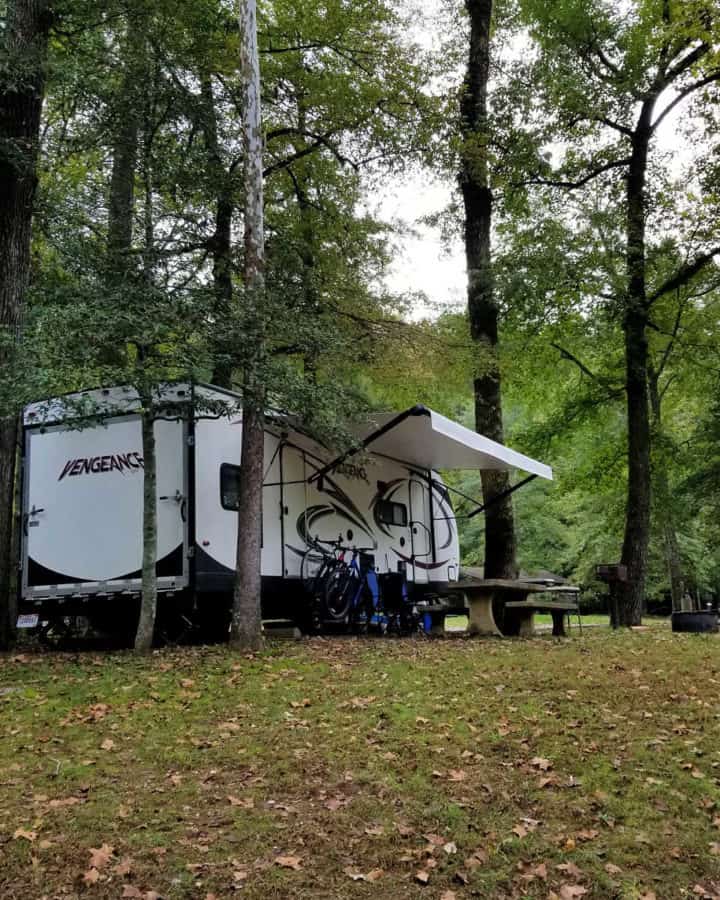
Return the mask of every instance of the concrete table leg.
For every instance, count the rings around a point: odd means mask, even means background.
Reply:
[[[535,634],[534,621],[534,610],[515,607],[510,608],[506,607],[505,611],[504,632],[504,636],[533,637]]]
[[[503,636],[496,624],[492,610],[492,592],[481,594],[473,591],[472,595],[466,595],[466,603],[468,607],[468,623],[467,632],[471,635],[494,636]]]
[[[552,632],[553,636],[566,637],[565,624],[565,612],[560,610],[553,610],[551,611],[553,622],[553,630]]]

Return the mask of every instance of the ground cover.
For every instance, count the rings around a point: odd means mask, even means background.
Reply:
[[[562,642],[545,636],[531,641],[331,639],[275,644],[254,658],[238,657],[224,648],[160,651],[143,660],[129,654],[17,655],[0,660],[0,897],[179,898],[438,898],[720,897],[720,755],[719,728],[720,644],[714,636],[672,635],[667,628],[620,634],[596,627]]]

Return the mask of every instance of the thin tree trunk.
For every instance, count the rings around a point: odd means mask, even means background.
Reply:
[[[500,443],[504,439],[501,394],[501,378],[498,360],[498,311],[495,295],[491,253],[492,201],[487,154],[489,138],[487,102],[490,56],[490,36],[493,0],[464,0],[470,19],[470,44],[467,72],[461,106],[463,137],[462,168],[460,178],[465,210],[465,242],[468,278],[468,306],[471,334],[479,349],[478,367],[484,372],[474,380],[476,431]],[[483,500],[488,507],[485,513],[485,577],[490,578],[513,578],[517,576],[515,527],[512,501],[509,496],[501,500],[496,499],[509,488],[509,473],[482,471]]]
[[[0,371],[9,375],[18,349],[25,294],[29,278],[31,226],[37,179],[36,175],[40,121],[45,85],[45,72],[51,16],[48,0],[12,0],[7,4],[2,46],[5,59],[0,81]],[[14,639],[14,606],[10,596],[13,582],[14,538],[13,519],[17,453],[18,421],[16,410],[4,407],[0,412],[0,649],[9,649]]]
[[[233,646],[243,649],[257,649],[262,645],[261,596],[261,562],[265,392],[262,380],[262,367],[264,355],[264,270],[265,266],[264,235],[262,142],[260,95],[260,81],[255,0],[240,0],[241,74],[243,97],[243,137],[245,204],[244,263],[247,341],[252,350],[245,362],[243,401],[242,451],[239,496],[237,560],[230,639]]]
[[[210,76],[204,73],[201,82],[201,93],[203,104],[202,120],[206,147],[209,157],[209,172],[216,195],[215,206],[215,228],[211,243],[214,301],[214,315],[217,322],[218,337],[213,355],[213,366],[212,383],[220,387],[231,389],[233,369],[230,350],[222,336],[224,332],[223,325],[230,315],[233,295],[232,269],[233,265],[232,248],[232,220],[234,212],[234,201],[231,176],[223,162],[218,135],[214,93]]]
[[[138,88],[147,75],[140,63],[144,55],[141,49],[144,38],[140,31],[140,24],[132,13],[128,18],[126,35],[123,47],[123,73],[115,103],[112,145],[112,165],[108,198],[108,220],[105,282],[109,297],[122,298],[126,283],[132,279],[135,270],[131,257],[133,240],[135,201],[135,184],[139,147],[139,131],[145,101]],[[110,365],[122,365],[126,352],[125,346],[105,350],[104,362]]]
[[[651,121],[656,98],[645,100],[632,139],[632,152],[627,179],[627,213],[626,234],[627,290],[623,327],[625,343],[628,450],[628,485],[625,530],[620,563],[627,568],[627,580],[613,584],[613,600],[617,605],[617,625],[640,625],[644,606],[650,524],[651,497],[650,424],[648,397],[648,343],[647,336],[648,308],[646,292],[646,259],[645,240],[646,218],[646,177]]]
[[[670,582],[673,612],[683,610],[688,605],[685,601],[685,588],[680,554],[676,531],[673,519],[670,488],[664,449],[660,445],[660,451],[655,454],[653,464],[654,500],[658,518],[662,527],[666,566]],[[654,434],[656,439],[662,435],[662,402],[658,382],[659,376],[650,362],[648,371],[649,397],[653,416]]]
[[[157,498],[156,453],[152,399],[149,392],[142,396],[141,431],[144,466],[143,475],[143,543],[141,607],[135,641],[135,650],[140,653],[150,652],[154,635],[157,606],[157,576],[156,572],[157,552]]]

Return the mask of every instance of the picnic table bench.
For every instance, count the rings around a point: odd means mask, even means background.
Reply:
[[[550,588],[546,585],[535,582],[505,579],[488,579],[468,578],[455,583],[447,589],[461,594],[468,614],[468,633],[472,635],[517,636],[527,637],[534,634],[534,613],[538,611],[549,611],[553,619],[553,636],[565,636],[564,618],[570,612],[580,613],[576,594],[577,589],[566,586]],[[555,599],[543,598],[537,595],[550,593],[557,595]],[[497,625],[496,612],[500,613],[501,628]],[[558,599],[557,592],[561,592],[564,596]]]
[[[539,599],[517,602],[510,602],[505,605],[505,634],[525,637],[534,635],[534,612],[539,611],[551,612],[553,625],[552,635],[562,637],[566,637],[565,624],[565,617],[570,613],[579,613],[578,601],[546,600]]]

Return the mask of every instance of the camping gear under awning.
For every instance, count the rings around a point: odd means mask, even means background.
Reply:
[[[552,468],[544,464],[481,435],[422,405],[418,405],[400,413],[381,413],[373,415],[366,425],[354,428],[360,440],[360,446],[335,460],[313,475],[313,480],[319,479],[351,455],[371,447],[372,451],[429,470],[470,469],[507,471],[518,469],[536,477],[553,480]]]

